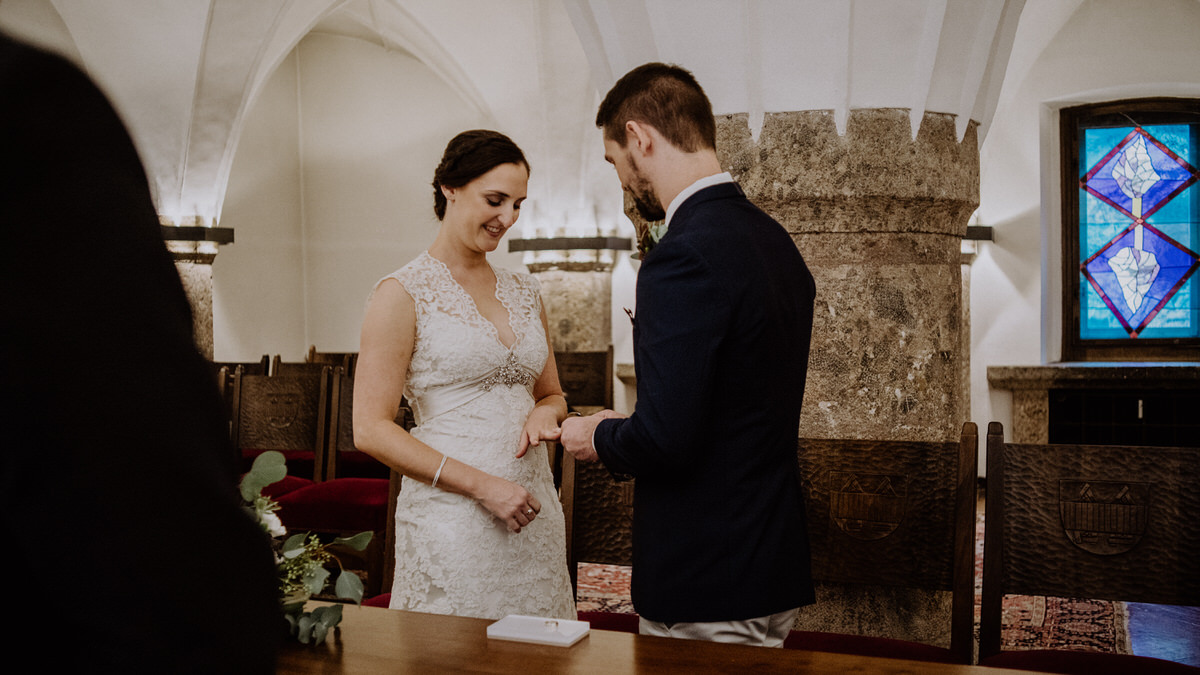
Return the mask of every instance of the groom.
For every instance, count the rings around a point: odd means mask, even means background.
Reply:
[[[613,475],[635,478],[632,596],[644,634],[781,646],[800,606],[814,602],[803,501],[795,456],[813,315],[815,284],[793,241],[781,225],[753,205],[719,164],[715,149],[715,123],[710,103],[693,76],[682,68],[653,62],[632,70],[616,83],[599,108],[596,123],[602,129],[607,160],[647,221],[666,220],[666,235],[642,258],[633,331],[638,397],[635,411],[626,419],[608,411],[563,422],[561,443],[578,461],[600,461]]]

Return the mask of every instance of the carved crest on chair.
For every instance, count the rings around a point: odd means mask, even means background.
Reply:
[[[877,540],[888,536],[894,532],[903,521],[906,509],[907,489],[907,476],[839,471],[829,471],[830,516],[839,529],[851,537],[862,540]]]
[[[1084,550],[1097,555],[1113,555],[1130,551],[1141,539],[1146,529],[1150,484],[1141,482],[1084,480],[1059,480],[1059,509],[1062,527],[1072,543]]]
[[[272,393],[264,402],[263,414],[266,421],[271,427],[281,429],[289,427],[296,421],[298,412],[304,401],[304,396],[295,392]]]

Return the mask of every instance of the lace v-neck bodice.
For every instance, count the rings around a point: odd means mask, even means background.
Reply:
[[[525,421],[534,405],[533,384],[548,360],[549,347],[541,317],[542,307],[537,280],[533,276],[495,268],[497,300],[506,308],[515,340],[510,348],[502,344],[496,325],[483,316],[471,295],[454,279],[446,265],[426,252],[387,278],[398,280],[414,300],[416,312],[415,340],[404,389],[418,424],[411,432],[415,438],[454,459],[523,486],[535,496],[543,509],[530,525],[515,534],[476,501],[404,477],[396,509],[396,562],[391,607],[410,610],[498,619],[509,613],[575,619],[573,597],[566,566],[564,518],[551,475],[545,443],[530,448],[522,458],[515,458]]]
[[[500,339],[496,326],[481,314],[473,298],[453,277],[445,264],[425,252],[411,263],[389,277],[398,280],[415,300],[417,314],[417,336],[407,378],[406,395],[413,407],[419,425],[428,412],[422,405],[436,389],[485,378],[507,362],[518,365],[536,377],[541,372],[550,353],[541,319],[541,303],[538,283],[533,276],[495,268],[497,299],[507,311],[515,340],[511,347],[506,347]]]

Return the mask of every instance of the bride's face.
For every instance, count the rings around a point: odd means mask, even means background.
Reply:
[[[442,226],[452,228],[450,232],[470,249],[486,252],[494,251],[507,231],[516,223],[522,203],[526,198],[529,173],[524,165],[515,163],[500,164],[461,188],[442,188],[447,204]]]

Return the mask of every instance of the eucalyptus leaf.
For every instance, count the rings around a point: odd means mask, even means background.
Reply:
[[[313,611],[314,619],[321,623],[330,627],[335,626],[342,620],[342,604],[331,604],[320,606]]]
[[[289,536],[284,542],[281,549],[286,557],[294,557],[296,551],[303,551],[308,534],[306,533],[300,533]],[[286,555],[291,552],[293,555]]]
[[[313,635],[315,639],[315,644],[321,644],[325,639],[330,629],[338,625],[342,618],[342,605],[331,605],[320,607],[313,611],[314,621]]]
[[[312,633],[314,645],[319,645],[323,643],[329,630],[329,626],[321,621],[314,622]]]
[[[364,591],[364,587],[361,579],[354,573],[347,571],[343,571],[338,577],[335,584],[335,594],[340,598],[351,600],[357,604],[361,604]]]
[[[315,622],[314,618],[309,612],[300,617],[298,624],[298,630],[297,637],[301,643],[308,644],[310,640]]]
[[[362,532],[350,537],[339,537],[334,540],[332,544],[339,545],[344,545],[358,551],[363,551],[369,544],[373,537],[373,533],[369,531]]]
[[[281,481],[287,474],[286,464],[283,454],[277,451],[266,451],[256,457],[249,471],[243,476],[240,486],[240,493],[244,500],[251,502],[260,495],[263,487]]]
[[[305,577],[304,584],[307,590],[313,594],[318,594],[325,586],[330,573],[322,567],[317,567],[309,572]]]

